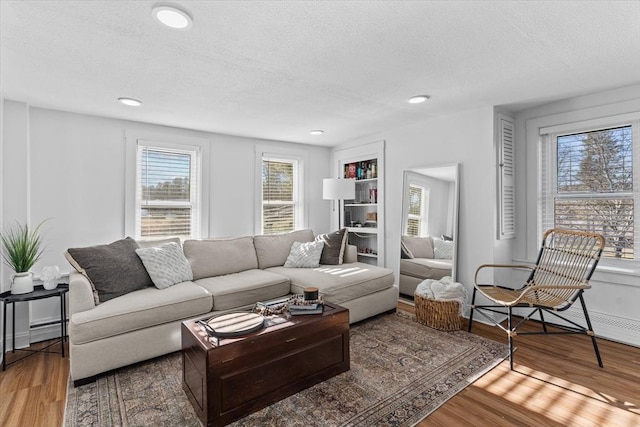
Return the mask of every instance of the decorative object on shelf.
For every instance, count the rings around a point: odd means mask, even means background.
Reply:
[[[43,282],[44,289],[51,290],[55,289],[58,285],[57,281],[61,278],[61,274],[58,265],[52,266],[47,266],[43,268],[41,273],[40,278]]]
[[[351,179],[328,178],[323,180],[323,199],[336,201],[337,200],[350,200],[355,198],[355,180]],[[338,223],[340,227],[340,209],[338,209]],[[335,211],[335,203],[332,210]]]
[[[4,249],[3,256],[4,261],[10,268],[14,270],[15,274],[11,276],[11,294],[21,294],[28,293],[33,291],[33,274],[29,271],[33,266],[41,257],[43,253],[42,240],[40,233],[40,228],[44,222],[44,220],[34,228],[16,223],[15,227],[7,230],[0,235]]]

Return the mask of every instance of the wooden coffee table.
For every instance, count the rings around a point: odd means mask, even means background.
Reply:
[[[334,304],[325,303],[324,314],[293,316],[281,323],[269,326],[243,337],[222,339],[218,342],[208,337],[196,318],[182,322],[183,388],[201,420],[205,426],[223,426],[304,389],[350,369],[349,340],[349,313],[347,309]]]

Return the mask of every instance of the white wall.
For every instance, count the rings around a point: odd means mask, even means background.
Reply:
[[[139,135],[146,133],[201,138],[210,140],[210,189],[209,236],[214,237],[254,234],[255,198],[255,146],[267,147],[270,151],[291,150],[307,153],[308,162],[305,166],[306,181],[305,188],[308,226],[318,233],[329,232],[329,201],[322,200],[322,179],[330,176],[330,148],[222,135],[38,108],[31,108],[23,103],[6,100],[3,106],[2,173],[2,229],[18,220],[35,224],[50,217],[45,227],[47,252],[32,270],[38,275],[45,265],[59,265],[64,272],[71,268],[62,255],[67,248],[109,243],[125,236],[125,132],[132,131]],[[55,300],[32,303],[31,323],[49,320],[57,315]],[[2,280],[2,291],[9,290],[9,268],[4,268]],[[30,320],[16,324],[22,335]]]
[[[538,190],[538,148],[539,140],[537,123],[561,120],[565,123],[613,115],[621,112],[640,111],[640,85],[636,85],[565,100],[523,111],[516,115],[516,202],[517,236],[514,242],[514,259],[534,262],[541,237],[537,222]],[[608,338],[640,346],[640,271],[637,263],[626,268],[608,268],[601,262],[591,281],[592,289],[585,292],[584,296],[596,334]],[[569,313],[579,319],[583,318],[572,308]],[[634,140],[636,147],[640,141]]]

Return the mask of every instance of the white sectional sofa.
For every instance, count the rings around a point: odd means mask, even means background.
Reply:
[[[98,374],[137,362],[179,350],[181,346],[180,323],[185,319],[228,311],[249,309],[257,302],[302,292],[303,287],[315,286],[326,301],[337,303],[349,309],[351,323],[388,311],[396,310],[398,290],[391,270],[357,262],[356,247],[346,246],[342,264],[322,265],[316,268],[292,268],[284,267],[293,242],[312,242],[315,236],[311,230],[303,230],[279,235],[247,236],[229,239],[187,240],[182,247],[193,272],[193,280],[185,281],[163,289],[152,286],[146,286],[97,304],[92,284],[82,266],[70,259],[78,271],[70,275],[69,330],[71,370],[71,376],[75,383],[90,381]]]

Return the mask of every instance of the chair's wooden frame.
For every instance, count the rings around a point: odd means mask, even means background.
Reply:
[[[591,337],[599,366],[604,367],[582,293],[591,287],[589,281],[600,259],[605,242],[604,237],[599,234],[573,230],[551,229],[544,233],[542,243],[535,266],[495,264],[484,264],[477,268],[474,278],[474,285],[468,329],[471,333],[474,310],[507,333],[509,346],[509,366],[513,371],[513,338],[517,335],[564,334],[585,334]],[[485,268],[513,268],[530,270],[529,278],[521,289],[515,289],[494,284],[478,284],[478,274]],[[580,301],[587,326],[586,328],[558,313],[567,310],[576,300]],[[539,315],[543,330],[539,332],[517,332],[519,328],[537,312]],[[514,326],[513,318],[513,308],[534,308],[531,312]],[[507,315],[507,327],[496,321],[484,312],[492,312]],[[548,313],[570,324],[559,324],[546,321],[542,312]],[[487,305],[475,305],[475,298],[478,291],[492,303]],[[550,331],[546,326],[555,326],[559,331]]]

